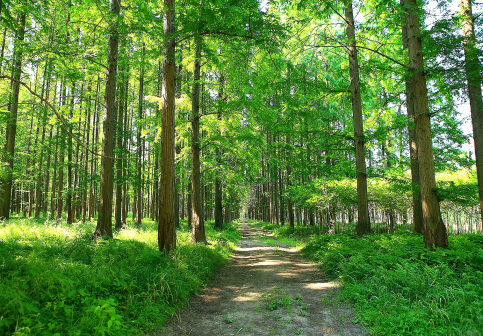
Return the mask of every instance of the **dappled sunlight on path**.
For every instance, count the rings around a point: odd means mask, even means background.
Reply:
[[[217,278],[202,293],[191,300],[189,306],[167,322],[165,330],[152,333],[152,335],[192,335],[196,336],[213,335],[361,335],[367,334],[360,325],[354,323],[350,309],[332,303],[337,284],[333,282],[326,282],[323,275],[318,268],[301,257],[297,249],[281,244],[273,237],[257,228],[251,228],[244,224],[241,233],[243,238],[235,252],[231,261],[219,274]]]

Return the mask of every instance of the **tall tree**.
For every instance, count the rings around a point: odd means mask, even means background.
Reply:
[[[408,132],[410,156],[411,170],[412,193],[413,215],[413,231],[420,233],[423,233],[423,221],[421,197],[420,186],[419,161],[417,147],[417,138],[415,126],[414,94],[413,84],[413,80],[411,71],[407,71],[405,80],[406,100],[406,106],[408,118]],[[402,25],[403,50],[407,50],[408,46],[408,42],[406,19],[406,14],[404,13]],[[403,4],[405,0],[401,0],[401,4]]]
[[[221,166],[221,145],[216,151],[216,163],[218,167],[215,179],[215,220],[214,227],[218,229],[223,229],[223,208],[222,204],[223,190],[221,178]],[[221,121],[221,117],[223,98],[223,94],[225,82],[224,76],[220,74],[219,82],[218,103],[219,104],[218,109],[217,119]]]
[[[23,43],[25,35],[26,13],[22,12],[19,16],[19,22],[17,34],[15,41],[14,54],[13,73],[11,86],[12,88],[9,105],[9,115],[7,124],[5,149],[7,157],[4,160],[8,168],[6,176],[2,178],[0,188],[0,218],[9,218],[10,214],[11,193],[14,163],[15,147],[15,141],[17,129],[18,107],[19,103],[20,79],[22,71]]]
[[[200,158],[200,139],[199,135],[200,123],[200,83],[201,53],[201,37],[197,36],[195,39],[195,58],[193,80],[192,103],[192,128],[191,145],[192,163],[191,165],[192,175],[192,235],[191,240],[195,242],[206,242],[204,222],[204,218],[202,214],[201,189]]]
[[[448,248],[448,242],[447,232],[441,216],[438,196],[436,192],[436,184],[433,151],[427,86],[424,71],[424,63],[422,49],[422,43],[419,22],[419,10],[417,0],[406,0],[406,19],[408,39],[408,46],[410,66],[413,73],[413,86],[416,130],[417,134],[418,153],[420,172],[421,195],[423,214],[424,238],[425,245],[430,248],[437,247]]]
[[[141,59],[140,70],[139,86],[138,103],[138,112],[137,135],[137,159],[136,163],[137,175],[137,186],[136,225],[141,228],[141,223],[143,214],[143,210],[142,177],[142,168],[143,146],[143,142],[141,136],[142,122],[144,111],[144,68],[145,43],[143,42]]]
[[[483,229],[483,103],[481,86],[482,80],[480,72],[481,68],[478,57],[478,50],[476,47],[474,24],[475,19],[472,13],[472,0],[460,0],[460,6],[462,17],[462,29],[464,40],[465,66],[472,122],[476,164],[480,206],[481,224]]]
[[[112,210],[113,188],[113,165],[112,161],[114,140],[113,132],[116,109],[115,101],[116,97],[116,89],[117,63],[119,34],[118,29],[121,4],[121,0],[111,0],[111,11],[115,19],[111,23],[108,52],[108,68],[105,92],[105,106],[106,104],[103,126],[102,156],[101,161],[100,188],[99,211],[97,225],[95,230],[94,237],[105,236],[112,237]]]
[[[356,163],[357,185],[358,211],[357,234],[361,235],[372,232],[371,231],[368,207],[367,186],[367,176],[365,158],[365,141],[363,129],[363,119],[360,87],[359,70],[354,21],[353,12],[352,0],[348,0],[345,6],[346,32],[349,45],[349,64],[351,84],[352,108],[353,113],[354,135]]]
[[[159,196],[159,203],[158,246],[160,251],[168,252],[176,248],[175,216],[174,209],[175,168],[174,164],[175,140],[175,51],[175,0],[164,0],[163,29],[164,35],[163,48],[162,109],[162,127],[161,150],[161,180]]]

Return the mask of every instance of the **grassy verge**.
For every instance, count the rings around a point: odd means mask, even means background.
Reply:
[[[289,229],[288,226],[281,227],[276,225],[265,222],[253,220],[247,220],[249,226],[262,228],[263,230],[270,231],[271,234],[277,238],[280,243],[294,247],[299,248],[303,248],[310,239],[311,235],[316,235],[319,233],[318,228],[311,228],[303,227],[305,228],[298,227],[294,229]],[[265,242],[269,243],[269,238]]]
[[[187,301],[190,295],[211,279],[214,273],[228,258],[232,249],[240,238],[236,229],[238,225],[233,223],[224,231],[214,231],[211,223],[207,223],[208,246],[188,243],[190,235],[188,229],[178,230],[178,247],[173,255],[163,255],[157,249],[157,234],[155,222],[144,220],[141,230],[128,227],[115,234],[114,239],[91,241],[95,223],[67,225],[49,225],[31,220],[14,219],[6,222],[0,222],[0,335],[131,335],[142,334],[157,327]]]
[[[306,256],[320,264],[327,275],[341,280],[340,296],[355,305],[358,319],[370,327],[373,333],[383,335],[482,335],[483,323],[483,236],[479,234],[467,234],[450,237],[450,248],[446,250],[440,249],[430,251],[424,247],[422,236],[408,231],[399,231],[392,235],[386,234],[369,235],[361,238],[347,234],[325,235],[314,235],[312,228],[299,228],[295,230],[277,228],[275,232],[279,235],[286,235],[307,242],[302,251]]]

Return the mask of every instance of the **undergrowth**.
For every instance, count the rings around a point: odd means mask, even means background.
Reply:
[[[212,223],[207,223],[208,245],[188,243],[190,232],[186,229],[178,231],[178,246],[174,253],[166,255],[158,251],[156,224],[146,218],[141,229],[127,227],[116,233],[113,239],[95,241],[91,239],[96,223],[65,225],[47,224],[24,219],[13,219],[5,222],[0,222],[0,335],[131,335],[142,334],[159,326],[181,306],[204,284],[212,278],[214,271],[224,264],[236,242],[240,239],[234,222],[223,231],[212,230]]]
[[[276,228],[277,235],[285,235],[308,242],[303,250],[304,255],[320,264],[326,275],[333,278],[339,278],[342,285],[339,293],[341,297],[353,303],[359,320],[370,327],[372,333],[382,335],[481,335],[483,327],[483,236],[479,234],[467,234],[449,237],[450,248],[431,251],[424,247],[422,236],[408,231],[398,231],[393,234],[368,235],[361,238],[350,234],[315,235],[312,228],[299,228],[292,230],[285,228]]]

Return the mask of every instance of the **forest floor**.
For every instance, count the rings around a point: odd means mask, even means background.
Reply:
[[[187,335],[196,336],[215,335],[232,336],[255,335],[259,336],[274,335],[369,335],[368,330],[361,325],[354,322],[354,317],[350,308],[336,298],[337,283],[327,281],[319,269],[300,255],[298,249],[279,243],[276,238],[256,227],[249,227],[246,223],[242,223],[241,233],[243,237],[229,264],[221,270],[217,278],[198,295],[192,298],[188,306],[167,322],[163,330],[152,332],[150,336],[182,336]]]

